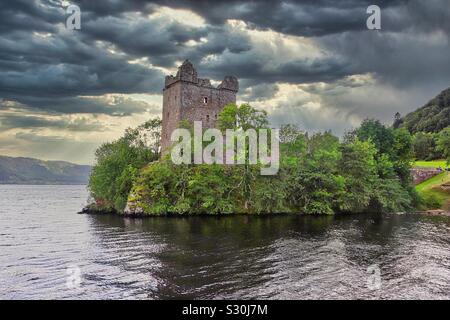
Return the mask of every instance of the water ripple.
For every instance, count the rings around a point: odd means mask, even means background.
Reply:
[[[224,298],[241,299],[450,299],[450,218],[403,215],[360,215],[337,217],[304,217],[300,216],[250,217],[243,216],[218,218],[214,217],[128,219],[114,216],[88,216],[75,214],[84,204],[88,194],[82,186],[0,186],[0,298],[9,299],[159,299],[174,298],[219,299]],[[379,267],[381,284],[379,288],[369,288],[368,281],[371,275],[367,270],[369,266]],[[80,271],[80,283],[74,286],[70,284],[75,269]]]

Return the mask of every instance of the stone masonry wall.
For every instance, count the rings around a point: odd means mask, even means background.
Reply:
[[[424,181],[429,179],[436,175],[440,174],[443,170],[432,168],[414,168],[410,170],[414,185],[420,184]]]
[[[216,122],[218,115],[222,110],[224,106],[230,103],[236,103],[236,97],[239,87],[237,78],[232,76],[226,76],[220,85],[217,87],[212,86],[210,80],[197,77],[197,72],[190,62],[186,60],[179,68],[176,76],[170,76],[166,77],[165,87],[163,91],[163,105],[162,128],[161,146],[163,154],[170,146],[170,138],[173,131],[177,128],[180,120],[197,121],[202,121],[203,128],[212,128],[216,126]]]

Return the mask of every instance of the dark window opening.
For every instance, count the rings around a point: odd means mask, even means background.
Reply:
[[[203,98],[203,103],[206,104],[208,103],[208,98],[206,97]]]
[[[209,122],[209,115],[206,115],[206,121]]]

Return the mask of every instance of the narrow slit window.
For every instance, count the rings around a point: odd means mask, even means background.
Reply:
[[[208,98],[206,97],[203,98],[203,103],[206,104],[208,103]]]

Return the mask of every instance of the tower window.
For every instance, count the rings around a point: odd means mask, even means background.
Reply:
[[[208,103],[208,98],[206,97],[203,98],[203,103],[206,104]]]
[[[209,122],[209,115],[206,115],[206,121]]]

